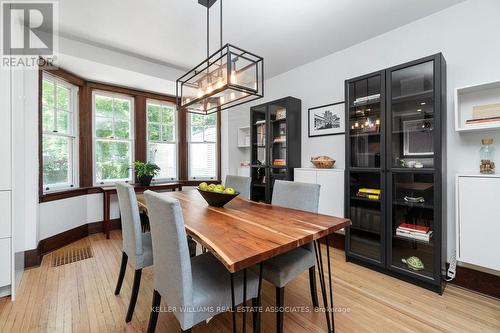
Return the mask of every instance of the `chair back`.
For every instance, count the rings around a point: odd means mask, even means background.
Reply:
[[[316,213],[318,212],[319,201],[320,185],[318,184],[313,184],[289,181],[276,180],[274,184],[272,198],[272,204],[305,211]]]
[[[143,254],[142,233],[141,221],[135,192],[132,186],[124,182],[117,182],[116,185],[121,217],[123,246],[123,250],[135,265],[137,256],[141,256]]]
[[[240,196],[249,199],[250,197],[251,178],[249,177],[238,176],[232,175],[227,175],[226,178],[225,182],[225,186],[226,188],[230,187],[235,189],[236,191],[240,193]]]
[[[148,190],[144,192],[145,199],[147,204],[151,230],[154,263],[153,267],[154,273],[154,288],[162,295],[169,307],[175,307],[174,315],[177,317],[182,327],[187,315],[182,312],[181,308],[191,306],[193,297],[191,263],[187,241],[181,206],[177,199]]]

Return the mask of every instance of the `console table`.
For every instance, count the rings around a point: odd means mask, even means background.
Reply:
[[[116,187],[112,186],[107,186],[105,187],[99,187],[103,194],[103,231],[106,235],[106,238],[109,239],[110,229],[110,207],[111,195],[116,194]],[[163,191],[168,190],[177,191],[175,190],[182,191],[182,184],[177,182],[173,183],[168,183],[152,184],[148,186],[143,186],[139,184],[131,184],[134,189],[136,193],[142,193],[147,190],[158,191]]]

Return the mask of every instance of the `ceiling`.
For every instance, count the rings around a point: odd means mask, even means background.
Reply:
[[[371,38],[458,3],[464,0],[273,0],[224,0],[223,15],[224,23],[223,40],[264,57],[267,77],[274,76],[311,61]],[[206,57],[206,8],[197,4],[197,0],[65,0],[59,2],[59,18],[61,35],[147,58],[178,68],[186,69],[194,67]],[[219,1],[210,10],[212,52],[219,48]]]

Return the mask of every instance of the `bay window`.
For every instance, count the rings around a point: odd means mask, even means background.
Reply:
[[[70,188],[78,187],[78,141],[77,137],[78,87],[74,86],[67,82],[44,73],[42,81],[42,92],[41,96],[42,102],[42,142],[41,146],[42,154],[42,176],[43,192],[55,191]]]
[[[187,135],[188,139],[188,176],[190,180],[215,180],[217,176],[217,114],[215,113],[208,115],[189,113],[187,123],[188,131]]]
[[[170,180],[174,180],[178,178],[177,173],[177,112],[174,104],[170,103],[152,100],[148,100],[146,105],[147,121],[147,160],[158,165],[160,169],[159,175],[154,179],[155,181]]]
[[[125,181],[132,182],[132,174],[131,166],[133,159],[134,140],[133,125],[133,98],[125,95],[120,95],[108,92],[94,91],[92,95],[93,105],[93,142],[94,184],[99,185],[121,181]]]

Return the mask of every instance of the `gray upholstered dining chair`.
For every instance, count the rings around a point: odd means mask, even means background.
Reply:
[[[263,278],[274,285],[276,289],[276,308],[284,306],[284,294],[285,286],[292,280],[306,270],[309,270],[309,274],[310,288],[313,306],[318,308],[318,301],[316,285],[315,262],[315,255],[313,243],[309,243],[304,246],[268,260],[264,264]],[[317,213],[319,202],[320,185],[288,181],[275,180],[272,197],[272,205],[282,206],[295,209]],[[276,332],[283,332],[283,325],[284,313],[278,311],[276,314],[276,323],[277,327]]]
[[[135,271],[131,297],[126,318],[126,322],[130,322],[132,318],[138,295],[142,273],[142,269],[153,264],[152,242],[150,232],[142,233],[141,221],[135,192],[131,185],[123,182],[117,182],[116,186],[121,216],[123,245],[121,266],[115,291],[115,295],[119,295],[124,278],[128,260],[129,258]]]
[[[225,186],[226,188],[231,187],[235,189],[236,191],[240,193],[240,197],[242,197],[248,199],[250,198],[250,194],[251,178],[249,177],[238,176],[232,175],[227,175],[225,181]]]
[[[148,332],[155,332],[161,298],[163,297],[170,309],[171,308],[181,327],[181,332],[191,332],[191,328],[197,324],[210,318],[232,306],[232,301],[230,285],[230,274],[223,264],[210,253],[206,253],[190,258],[186,238],[186,234],[181,206],[179,200],[147,190],[144,194],[148,208],[152,235],[154,259],[154,288],[151,312],[148,328]],[[258,275],[252,270],[247,271],[247,300],[255,301],[258,297]],[[243,274],[239,272],[234,275],[235,304],[243,303]],[[254,322],[261,322],[254,317]],[[261,315],[254,311],[254,315]]]

